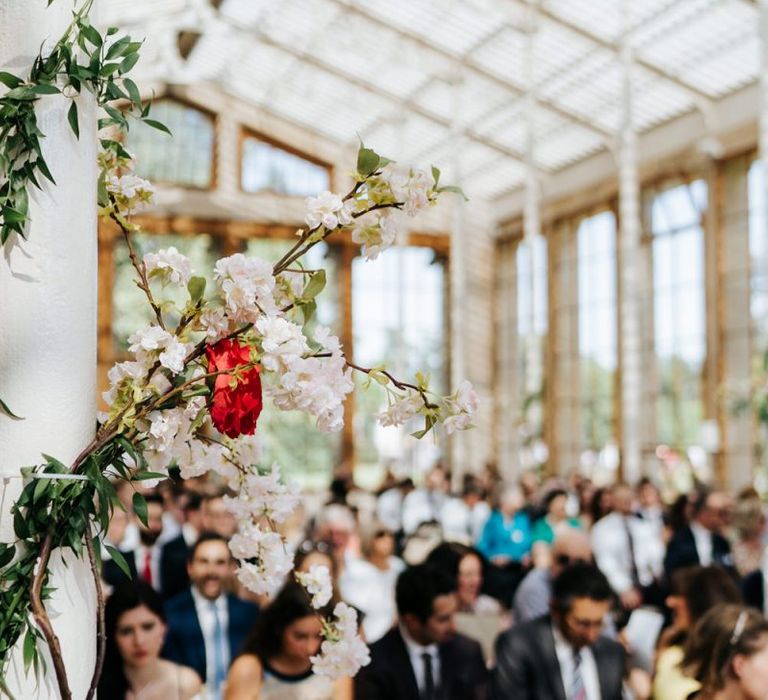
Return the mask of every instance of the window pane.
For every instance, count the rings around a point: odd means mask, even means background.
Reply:
[[[707,201],[706,184],[700,181],[669,188],[655,196],[652,205],[652,242],[654,294],[654,344],[658,380],[656,405],[657,439],[681,451],[698,442],[704,414],[701,393],[701,380],[706,350],[706,326],[704,270],[704,234],[701,224],[702,213]]]
[[[269,190],[282,194],[300,196],[312,196],[330,188],[329,171],[327,167],[314,163],[273,145],[248,136],[244,141],[242,161],[242,189],[247,192],[255,192]]]
[[[394,375],[407,381],[418,371],[430,374],[430,388],[441,395],[447,390],[445,381],[447,348],[444,332],[444,267],[436,261],[434,252],[429,248],[406,247],[393,249],[370,263],[356,257],[353,263],[353,312],[354,362],[366,368],[385,364]],[[414,440],[407,438],[408,433],[422,428],[423,421],[417,420],[402,428],[380,427],[375,418],[387,405],[386,389],[373,382],[367,390],[362,389],[363,377],[357,375],[358,387],[355,396],[356,413],[354,426],[357,467],[372,467],[396,459],[400,465],[418,469],[429,465],[439,456],[439,450],[432,439]]]
[[[172,131],[173,137],[139,122],[132,122],[126,145],[136,158],[136,172],[154,182],[163,182],[206,188],[212,185],[212,174],[214,131],[213,119],[204,112],[170,100],[163,100],[153,104],[150,117],[165,124]]]

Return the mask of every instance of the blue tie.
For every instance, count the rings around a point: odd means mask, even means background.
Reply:
[[[220,698],[221,687],[226,679],[226,674],[227,670],[225,661],[226,643],[224,632],[215,602],[210,602],[211,609],[214,619],[214,676],[211,683],[212,696],[217,699]]]

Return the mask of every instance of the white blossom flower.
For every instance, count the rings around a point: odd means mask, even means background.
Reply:
[[[340,196],[329,191],[325,191],[315,198],[309,197],[306,201],[308,209],[305,218],[308,228],[313,229],[322,225],[330,230],[351,224],[353,220],[352,214],[356,206],[353,200],[344,202]]]
[[[119,176],[113,172],[108,174],[105,179],[105,186],[107,191],[116,201],[118,209],[127,214],[132,214],[140,207],[151,202],[154,195],[154,187],[147,181],[131,173]]]
[[[301,327],[292,322],[280,317],[265,317],[258,320],[255,325],[256,329],[262,336],[262,347],[264,352],[261,363],[264,369],[275,372],[286,372],[291,362],[310,350]]]
[[[254,322],[262,315],[276,315],[277,309],[273,296],[275,284],[271,263],[262,259],[238,253],[219,260],[215,266],[215,280],[224,298],[226,313],[234,323]]]
[[[388,213],[381,216],[376,221],[364,221],[358,220],[358,224],[354,229],[351,236],[353,241],[361,246],[361,251],[365,260],[375,260],[380,253],[394,244],[398,233],[396,220],[393,213]]]
[[[192,350],[192,345],[183,343],[173,336],[166,342],[164,351],[160,353],[159,358],[161,365],[166,368],[177,374],[183,371],[184,367],[184,361],[187,355]]]
[[[245,531],[238,533],[231,538],[229,545],[234,556],[240,560],[256,559],[256,562],[243,561],[237,571],[237,577],[244,586],[257,594],[270,595],[280,588],[293,566],[293,556],[288,550],[281,536],[277,532],[263,530],[257,527],[249,527]]]
[[[156,350],[165,348],[172,337],[170,333],[159,326],[151,325],[133,334],[128,339],[129,345],[129,351],[134,353],[149,352]]]
[[[157,277],[164,283],[168,283],[180,285],[187,285],[192,275],[191,261],[173,246],[167,249],[160,250],[156,253],[148,253],[143,257],[148,277]]]
[[[280,478],[280,471],[278,464],[273,464],[270,470],[264,474],[254,470],[244,474],[239,471],[234,484],[230,483],[239,493],[234,497],[224,496],[224,504],[240,522],[248,522],[266,517],[275,522],[280,523],[293,513],[300,499],[300,485],[294,480],[283,483]]]
[[[357,614],[354,609],[341,601],[334,609],[335,620],[330,623],[330,630],[325,633],[326,638],[321,645],[320,654],[310,658],[314,673],[334,679],[345,676],[354,676],[361,667],[370,663],[370,654],[368,648],[358,635]]]
[[[208,307],[204,309],[199,318],[199,326],[205,331],[207,340],[211,342],[216,342],[228,334],[230,330],[230,324],[224,309],[218,308]]]
[[[407,215],[412,217],[430,206],[436,197],[434,190],[434,181],[426,172],[420,169],[415,169],[410,172],[408,176],[393,175],[389,182],[395,199],[403,204],[403,209]]]
[[[311,603],[313,608],[318,609],[322,608],[330,602],[333,591],[332,581],[328,567],[323,565],[311,565],[308,572],[296,572],[295,575],[298,581],[307,591],[312,596]]]
[[[458,430],[464,430],[471,427],[473,418],[479,406],[479,401],[477,395],[469,381],[464,379],[456,393],[446,399],[446,405],[448,409],[448,415],[443,423],[445,429],[448,434],[451,434]]]
[[[381,426],[399,426],[404,424],[414,416],[424,405],[420,395],[417,392],[410,390],[407,395],[389,405],[387,409],[378,415],[378,421]]]

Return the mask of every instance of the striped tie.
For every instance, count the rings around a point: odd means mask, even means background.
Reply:
[[[582,673],[582,658],[580,650],[574,650],[574,669],[569,700],[586,700],[586,691],[583,680]]]

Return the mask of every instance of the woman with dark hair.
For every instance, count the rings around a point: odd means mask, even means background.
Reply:
[[[551,548],[557,534],[568,527],[581,529],[582,525],[578,518],[568,516],[567,511],[568,494],[564,489],[554,488],[547,493],[543,499],[544,513],[533,525],[531,532],[533,563],[535,567],[545,567],[551,565]]]
[[[713,608],[697,623],[686,644],[682,666],[701,686],[700,691],[688,697],[698,700],[764,700],[768,695],[768,621],[755,610],[738,605],[721,604]]]
[[[489,615],[499,615],[502,611],[500,603],[495,599],[480,592],[482,587],[486,566],[486,562],[478,550],[462,544],[453,542],[444,542],[436,547],[428,556],[425,562],[444,572],[456,581],[457,591],[458,611],[462,612]]]
[[[683,700],[698,689],[698,683],[692,678],[684,675],[680,664],[683,657],[683,649],[693,624],[717,604],[742,602],[739,589],[729,574],[723,568],[714,566],[706,567],[695,566],[677,570],[672,576],[669,595],[666,600],[667,606],[671,609],[673,617],[672,625],[663,632],[658,642],[655,676],[653,682],[653,697],[659,700]]]
[[[325,615],[324,611],[315,611],[305,590],[297,582],[289,581],[270,604],[261,613],[241,655],[237,657],[231,666],[226,685],[225,700],[352,700],[352,683],[350,678],[342,678],[334,682],[313,674],[310,658],[318,653],[320,648],[322,624],[318,615]]]
[[[107,601],[105,608],[106,651],[103,670],[98,687],[98,697],[113,700],[192,700],[198,696],[202,686],[201,680],[193,669],[159,658],[165,635],[166,627],[161,599],[151,586],[137,579],[118,586]]]

